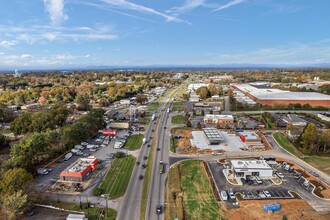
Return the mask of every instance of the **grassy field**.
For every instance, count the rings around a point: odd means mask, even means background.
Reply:
[[[157,102],[152,104],[148,107],[149,112],[150,111],[154,111],[159,107],[159,103]]]
[[[327,174],[328,175],[330,175],[330,157],[326,157],[310,156],[305,156],[303,159],[304,161],[321,171]]]
[[[185,116],[181,115],[176,115],[175,117],[174,115],[171,119],[171,123],[174,124],[184,124],[185,122]]]
[[[55,205],[58,206],[56,207],[63,208],[69,210],[75,211],[84,212],[86,216],[89,220],[115,220],[117,215],[117,213],[115,210],[108,208],[109,209],[96,207],[91,207],[87,209],[87,203],[82,203],[82,209],[80,209],[80,205],[79,204],[63,203],[59,203]]]
[[[110,195],[110,199],[112,199],[120,197],[124,195],[128,185],[133,169],[135,165],[135,158],[130,155],[123,158],[116,158],[112,164],[109,171],[108,171],[99,188],[102,190],[102,194],[108,194]]]
[[[173,102],[172,109],[172,111],[184,111],[184,103],[182,102]]]
[[[142,141],[144,136],[141,134],[137,134],[129,136],[123,147],[125,149],[131,150],[135,150],[140,149],[141,145],[142,145]]]
[[[330,175],[330,166],[329,168],[330,161],[330,157],[309,156],[304,155],[302,152],[295,148],[292,144],[284,135],[279,133],[275,133],[273,136],[281,146],[291,153],[298,157],[299,157],[305,161],[307,163],[319,170],[329,175]]]
[[[174,153],[176,152],[176,148],[178,144],[178,139],[174,138],[171,138],[170,148],[171,152],[175,152]]]
[[[150,123],[150,119],[148,118],[141,118],[140,120],[139,118],[139,123],[146,125]]]
[[[305,155],[295,147],[286,137],[286,136],[280,133],[277,133],[273,134],[273,136],[278,143],[285,149],[291,153],[298,157],[301,157]]]
[[[179,217],[179,219],[202,219],[215,220],[224,219],[224,218],[219,205],[214,196],[210,181],[204,169],[201,161],[189,160],[181,163],[178,168],[174,168],[169,171],[168,187],[166,196],[167,200],[166,219],[174,219],[174,217]]]

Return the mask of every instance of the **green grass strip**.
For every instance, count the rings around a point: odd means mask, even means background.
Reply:
[[[142,144],[143,136],[144,138],[143,134],[134,134],[136,135],[132,135],[127,138],[127,140],[124,145],[123,148],[126,149],[133,151],[134,150],[140,149],[140,148]]]

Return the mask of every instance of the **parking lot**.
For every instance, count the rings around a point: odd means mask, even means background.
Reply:
[[[99,160],[100,160],[102,165],[103,169],[102,173],[108,169],[111,164],[111,159],[109,157],[110,154],[113,154],[119,151],[126,153],[130,153],[125,149],[114,149],[114,143],[118,140],[124,140],[126,135],[128,135],[128,131],[121,130],[123,131],[117,131],[116,137],[110,139],[108,145],[101,147],[95,148],[96,151],[91,151],[87,148],[81,150],[85,155],[94,156]],[[74,155],[66,161],[64,158],[61,158],[46,168],[50,168],[53,170],[49,174],[45,175],[37,175],[36,182],[39,190],[44,191],[51,187],[59,178],[60,173],[69,166],[73,163],[80,158],[85,157],[83,156]],[[100,135],[99,135],[89,142],[88,140],[88,144],[97,145],[96,139],[100,139]],[[104,137],[102,140],[106,138]]]
[[[310,201],[313,201],[319,199],[311,193],[314,187],[313,185],[306,181],[304,177],[296,171],[292,170],[290,172],[284,168],[281,164],[273,165],[273,167],[277,172],[281,172],[283,175],[282,183],[279,185],[274,184],[272,180],[268,179],[262,179],[262,183],[258,184],[252,177],[252,181],[248,183],[244,181],[243,185],[233,185],[228,182],[225,177],[223,173],[224,165],[214,161],[208,162],[210,170],[213,175],[215,183],[220,191],[225,190],[228,194],[229,190],[233,190],[233,191],[237,197],[240,193],[244,200],[276,199],[291,199],[295,197],[295,194],[299,194],[303,198]],[[232,202],[232,200],[228,200],[228,202]]]

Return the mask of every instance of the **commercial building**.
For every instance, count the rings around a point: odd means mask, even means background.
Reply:
[[[330,112],[325,112],[327,113],[320,113],[319,112],[318,117],[322,120],[330,122]]]
[[[189,102],[199,102],[199,100],[200,100],[198,95],[194,93],[190,95]]]
[[[294,126],[298,126],[305,127],[307,125],[307,121],[306,121],[303,119],[294,114],[289,114],[286,116],[282,117],[283,121],[284,121],[289,125]]]
[[[63,171],[60,174],[60,179],[65,181],[82,182],[89,178],[91,175],[93,171],[97,166],[100,162],[94,157],[89,157],[87,158],[80,158]]]
[[[207,141],[209,145],[217,145],[224,141],[224,139],[220,132],[217,129],[213,128],[203,128],[203,132]]]
[[[227,124],[232,124],[234,123],[234,119],[232,115],[218,115],[206,114],[203,120],[205,124],[218,124],[222,125]]]
[[[238,134],[240,137],[242,141],[243,142],[249,145],[259,145],[263,144],[261,142],[261,138],[254,132],[238,132]]]
[[[273,106],[280,105],[299,104],[303,105],[308,104],[314,107],[319,106],[330,107],[330,95],[323,94],[314,92],[293,92],[276,89],[270,88],[271,87],[262,86],[254,84],[232,84],[231,87],[232,89],[237,90],[241,92],[248,97],[257,102],[263,105]]]
[[[208,85],[209,84],[201,83],[192,83],[194,84],[189,84],[188,87],[188,91],[190,92],[195,91],[200,88],[203,87],[207,87]]]
[[[257,176],[261,178],[270,178],[274,175],[273,170],[265,160],[231,160],[227,171],[227,175],[231,177],[232,179],[237,178],[245,178],[248,176]]]

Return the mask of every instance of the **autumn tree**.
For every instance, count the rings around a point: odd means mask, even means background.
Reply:
[[[322,134],[320,136],[320,141],[319,139],[320,144],[320,148],[323,148],[323,152],[326,153],[326,152],[330,147],[330,130],[328,129],[324,130],[323,130]]]
[[[201,99],[205,99],[210,97],[211,95],[211,94],[207,87],[202,87],[198,88],[196,92],[199,96]]]
[[[136,101],[137,103],[142,104],[148,101],[148,99],[146,95],[145,95],[140,94],[136,95]]]
[[[77,95],[76,99],[75,100],[76,105],[77,103],[78,110],[83,111],[87,111],[91,109],[92,108],[90,104],[90,100],[87,94],[83,95]]]
[[[317,147],[319,136],[317,131],[317,127],[313,124],[311,123],[307,125],[303,132],[301,136],[301,144],[304,150],[309,153],[315,152],[317,151]]]
[[[20,191],[13,192],[12,194],[7,194],[3,195],[2,200],[2,208],[1,206],[2,211],[6,216],[8,220],[15,220],[24,213],[24,210],[28,201],[28,195],[23,193],[22,190],[18,190]]]
[[[187,120],[186,123],[187,128],[188,127],[192,127],[192,124],[190,120]]]

